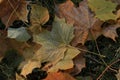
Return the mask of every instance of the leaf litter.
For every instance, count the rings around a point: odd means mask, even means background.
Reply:
[[[107,0],[108,1],[102,0],[97,0],[95,5],[93,0],[85,0],[78,2],[79,6],[77,8],[71,0],[68,0],[63,3],[59,4],[55,4],[55,17],[52,25],[52,29],[48,31],[48,30],[42,28],[41,26],[45,25],[50,18],[50,15],[47,8],[43,7],[40,3],[34,4],[30,4],[31,8],[30,19],[30,25],[28,24],[29,27],[22,27],[15,29],[8,28],[7,33],[8,31],[7,37],[8,35],[8,38],[1,36],[0,44],[4,46],[5,47],[2,51],[1,45],[0,47],[0,51],[3,55],[7,50],[11,49],[15,49],[21,54],[22,54],[25,60],[21,64],[18,69],[22,69],[21,73],[24,77],[25,78],[21,78],[20,74],[16,74],[17,79],[23,79],[28,77],[28,74],[32,73],[34,68],[39,68],[48,72],[48,77],[44,80],[57,80],[56,75],[57,77],[59,73],[60,78],[58,80],[69,80],[76,80],[70,75],[78,75],[86,66],[86,62],[85,58],[86,52],[90,52],[85,48],[81,47],[82,46],[86,47],[85,46],[84,44],[89,40],[91,40],[98,39],[101,34],[102,34],[106,37],[110,38],[116,42],[117,42],[116,37],[119,37],[115,30],[120,27],[119,20],[119,9],[118,9],[115,14],[111,11],[114,11],[117,5],[115,4],[118,3],[119,5],[119,1],[116,0],[112,2]],[[0,8],[2,8],[2,12],[4,13],[0,13],[0,16],[3,22],[7,27],[11,25],[12,24],[14,20],[19,19],[23,21],[24,22],[28,22],[27,18],[28,16],[27,4],[24,0],[19,3],[21,3],[19,8],[17,8],[18,6],[16,1],[10,0],[9,4],[6,3],[5,2],[1,0],[0,3]],[[109,22],[112,18],[115,23],[116,24],[112,24],[102,27],[103,23]],[[22,29],[20,33],[18,33],[18,29]],[[16,34],[10,33],[11,31],[16,32]],[[5,5],[9,5],[12,7],[9,7],[9,8]],[[107,16],[106,12],[110,15],[112,16]],[[43,63],[47,63],[43,66],[42,65]],[[112,6],[109,6],[104,4],[108,4]],[[6,6],[4,9],[2,6]],[[102,9],[105,9],[101,11],[98,11]],[[10,38],[15,38],[13,39],[8,39]],[[19,42],[19,41],[23,41],[24,42]],[[10,5],[12,3],[14,4]],[[117,3],[112,3],[115,2]],[[99,4],[101,5],[96,5]]]

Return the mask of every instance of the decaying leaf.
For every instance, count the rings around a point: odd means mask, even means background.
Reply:
[[[46,58],[43,59],[43,61],[49,62],[53,65],[52,66],[48,71],[49,72],[57,72],[59,69],[64,70],[68,68],[68,69],[73,67],[73,63],[72,59],[80,53],[79,50],[76,49],[76,48],[68,46],[71,41],[73,38],[74,37],[73,32],[74,29],[73,29],[72,25],[70,25],[66,24],[64,19],[60,19],[56,17],[54,22],[53,23],[53,28],[51,32],[47,32],[47,34],[43,33],[45,34],[40,34],[39,36],[35,35],[37,36],[34,36],[34,41],[39,43],[42,44],[43,48],[44,49],[45,47],[45,50],[39,50],[42,51],[37,53],[38,54],[44,53],[42,54],[45,55]],[[70,66],[65,66],[67,64]],[[67,63],[68,61],[69,63],[69,64]],[[60,50],[61,49],[63,50]]]
[[[77,80],[75,79],[67,73],[57,72],[59,73],[49,73],[46,79],[43,80]]]
[[[118,37],[117,32],[116,34],[116,29],[120,27],[120,25],[118,24],[114,24],[116,25],[111,25],[107,27],[104,28],[103,31],[102,31],[104,36],[110,38],[115,41],[116,41],[115,38]]]
[[[53,65],[48,71],[49,72],[57,72],[60,68],[60,70],[64,70],[73,68],[74,65],[73,60],[74,56],[75,57],[80,53],[76,48],[72,47],[68,47],[66,51],[65,53],[64,51],[64,55],[62,59],[61,59],[57,62],[54,61],[53,63],[52,61]],[[57,58],[56,60],[58,60]]]
[[[88,32],[92,30],[94,33],[94,35],[92,36],[97,37],[99,34],[100,36],[101,27],[100,27],[103,22],[98,19],[94,17],[94,15],[90,10],[87,3],[87,0],[85,0],[80,3],[78,8],[76,8],[72,2],[72,1],[69,0],[65,2],[66,3],[61,4],[56,7],[57,11],[58,12],[56,12],[59,17],[64,17],[66,19],[67,23],[73,23],[75,28],[75,37],[72,43],[72,45],[76,46],[79,42],[80,43],[84,44],[88,37],[88,34],[91,34]]]
[[[74,58],[74,64],[75,66],[71,72],[72,75],[76,75],[80,73],[82,69],[86,67],[85,61],[86,62],[85,58],[82,56],[86,53],[85,52],[81,52],[79,55]]]
[[[88,0],[88,4],[92,11],[95,11],[93,12],[97,15],[95,16],[101,20],[105,21],[111,19],[116,20],[116,18],[117,18],[115,14],[113,14],[113,12],[115,9],[117,5],[117,4],[110,2],[112,1],[100,0]]]
[[[48,8],[43,7],[39,4],[31,4],[31,13],[30,18],[32,26],[30,28],[31,32],[35,33],[39,33],[41,30],[41,25],[45,24],[49,19],[49,13],[47,9]]]
[[[31,37],[31,36],[27,31],[25,28],[26,27],[21,27],[16,29],[12,28],[8,28],[8,33],[7,37],[9,38],[16,39],[18,41],[24,42],[30,39]]]
[[[29,60],[27,64],[26,63],[22,69],[21,74],[22,75],[26,77],[27,74],[31,73],[34,68],[40,68],[41,64],[40,66],[40,61],[33,60]]]
[[[1,8],[0,12],[1,10],[0,14],[0,18],[1,18],[3,22],[7,27],[12,24],[14,20],[20,19],[24,21],[27,21],[27,15],[28,13],[27,8],[27,4],[25,0],[1,0],[0,5],[0,10]]]
[[[74,47],[70,46],[70,42],[71,42],[74,36],[73,33],[74,29],[72,25],[68,24],[66,24],[64,19],[60,19],[57,17],[56,17],[54,22],[53,23],[53,28],[51,32],[47,31],[45,31],[39,34],[40,35],[35,35],[33,36],[34,42],[35,42],[42,45],[42,46],[36,53],[33,57],[32,60],[35,60],[40,62],[37,64],[41,64],[43,62],[49,62],[44,68],[45,70],[46,68],[48,72],[57,72],[59,70],[63,70],[71,68],[74,66],[72,59],[80,53],[81,52]],[[31,64],[32,63],[28,63],[24,66]],[[25,76],[27,74],[21,74]],[[33,69],[32,67],[31,71]],[[25,69],[21,70],[24,71],[24,70]],[[50,66],[52,67],[49,67]]]
[[[74,32],[74,29],[72,25],[70,24],[66,24],[64,19],[60,19],[57,17],[55,17],[55,21],[53,23],[53,27],[51,32],[47,31],[45,31],[39,34],[40,35],[36,35],[32,36],[34,37],[34,42],[39,43],[37,44],[42,44],[42,45],[47,47],[49,45],[47,44],[52,45],[53,45],[57,46],[63,44],[64,46],[64,44],[68,45],[74,37],[73,30]]]
[[[120,70],[119,68],[119,73],[116,75],[117,79],[118,80],[120,80]]]

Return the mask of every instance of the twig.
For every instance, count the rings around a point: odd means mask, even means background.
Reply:
[[[101,80],[100,79],[107,70],[114,64],[120,61],[120,59],[119,59],[115,61],[106,67],[104,71],[98,76],[97,80]]]
[[[94,40],[95,40],[95,43],[98,53],[101,55],[97,42],[94,36],[92,35],[94,34],[92,30],[90,28],[90,31]],[[103,59],[101,56],[100,58],[105,65],[106,67],[107,65],[107,64]]]
[[[86,50],[78,48],[78,50],[86,52],[99,56],[103,58],[107,57],[106,56],[99,54],[97,54],[97,53]]]
[[[9,17],[7,23],[6,22],[7,27],[10,20],[14,13],[15,13],[18,18],[19,18],[20,14],[19,16],[16,10],[18,9],[18,8],[20,4],[18,4],[15,8],[12,3],[8,0],[9,3],[13,10]],[[29,25],[24,22],[22,23],[26,24],[27,26]],[[19,2],[21,0],[17,1]]]
[[[8,24],[13,15],[16,11],[19,6],[18,4],[13,10],[9,17],[7,22],[6,25],[7,26],[6,29],[8,26]],[[9,3],[12,8],[13,8],[13,6],[9,0],[8,1]]]
[[[97,42],[93,35],[94,34],[92,30],[90,28],[90,31],[95,42],[96,47],[99,54],[100,55],[101,55]],[[101,56],[100,58],[106,67],[108,66],[108,65]],[[115,70],[110,67],[109,68],[109,69],[115,72],[117,71]]]

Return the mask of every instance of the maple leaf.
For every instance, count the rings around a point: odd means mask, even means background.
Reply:
[[[41,30],[41,25],[45,24],[49,19],[49,13],[47,9],[48,8],[43,7],[39,4],[30,4],[31,8],[31,13],[30,18],[32,26],[30,27],[30,31],[34,33],[39,33]]]
[[[120,0],[108,0],[106,1],[111,1],[117,4],[120,4]]]
[[[53,28],[51,32],[46,31],[48,32],[46,34],[44,33],[37,36],[34,36],[34,42],[36,42],[42,45],[43,47],[42,51],[41,49],[40,51],[42,52],[38,52],[38,54],[43,53],[44,57],[45,56],[43,60],[43,62],[47,61],[48,62],[50,61],[52,63],[53,67],[52,67],[47,71],[50,72],[56,72],[60,69],[65,70],[63,69],[71,68],[73,67],[73,63],[72,59],[80,53],[79,50],[75,49],[77,48],[71,47],[69,46],[71,45],[69,45],[73,38],[74,37],[73,33],[74,27],[73,29],[72,25],[68,24],[66,24],[64,19],[60,19],[56,17],[54,22],[53,23]],[[68,64],[67,66],[64,65]],[[46,50],[43,50],[44,49]],[[69,61],[69,64],[68,63]],[[61,67],[62,66],[64,67]]]
[[[117,18],[115,14],[113,14],[113,12],[115,9],[117,5],[117,4],[110,2],[112,1],[100,0],[88,0],[88,4],[92,11],[94,11],[94,12],[96,15],[96,17],[104,21],[112,19],[115,20]]]
[[[65,2],[66,3],[61,4],[56,7],[57,11],[56,14],[60,17],[64,17],[66,19],[67,23],[73,23],[75,28],[75,37],[73,41],[72,40],[72,45],[76,46],[79,42],[80,43],[84,44],[85,42],[88,38],[88,36],[91,30],[94,32],[94,36],[96,37],[101,34],[98,33],[101,31],[101,27],[100,26],[103,22],[98,19],[94,17],[94,15],[90,10],[88,6],[87,1],[85,0],[80,3],[78,8],[76,8],[72,2],[72,1],[69,0]]]
[[[72,59],[74,58],[80,53],[76,48],[72,47],[67,47],[69,48],[65,51],[67,52],[64,52],[63,57],[59,60],[61,61],[56,62],[52,62],[54,65],[47,71],[50,72],[57,72],[60,68],[60,70],[64,70],[68,69],[73,68],[73,66],[74,64]],[[57,58],[56,60],[58,60]],[[55,56],[55,58],[56,58],[56,57]]]
[[[36,53],[33,57],[32,60],[37,61],[38,61],[39,64],[43,62],[50,62],[44,67],[45,69],[49,67],[49,65],[53,65],[48,69],[46,70],[49,72],[57,72],[59,69],[64,70],[70,68],[72,68],[74,64],[73,63],[72,59],[80,53],[80,51],[75,48],[71,46],[70,47],[70,42],[71,42],[74,36],[73,33],[74,29],[72,25],[68,24],[66,24],[64,19],[60,19],[56,17],[55,16],[55,21],[53,23],[53,27],[51,32],[47,31],[45,31],[39,34],[40,35],[35,35],[33,36],[34,42],[35,42],[42,45],[42,46]],[[24,73],[26,74],[23,73],[22,75],[26,76],[29,72]],[[29,63],[24,66],[31,64],[32,63]],[[26,69],[21,70],[23,71]],[[35,65],[34,68],[36,67]],[[32,67],[31,70],[33,69]]]
[[[59,73],[49,73],[47,77],[48,78],[43,79],[46,80],[77,80],[75,79],[70,75],[67,73],[57,72]],[[58,78],[58,76],[59,76],[59,77]]]
[[[0,7],[1,10],[0,17],[1,18],[3,22],[7,27],[12,24],[14,20],[20,19],[24,21],[27,21],[27,15],[28,13],[27,8],[27,4],[25,0],[18,0],[20,1],[16,0],[6,0],[8,1],[4,0],[1,0]]]

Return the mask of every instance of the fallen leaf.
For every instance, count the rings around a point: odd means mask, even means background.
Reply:
[[[75,58],[80,52],[80,51],[73,47],[68,47],[66,51],[65,53],[64,51],[64,55],[63,58],[59,61],[55,63],[54,64],[48,71],[49,72],[57,72],[59,70],[65,70],[73,68],[74,64],[73,62],[73,58]]]
[[[6,40],[6,37],[2,35],[0,35],[0,58],[2,58],[3,57],[5,52],[6,52],[8,48],[8,44]]]
[[[43,80],[77,80],[75,79],[67,73],[57,72],[59,73],[49,73],[46,79]]]
[[[40,68],[41,64],[40,66],[40,61],[33,60],[29,60],[27,64],[26,63],[22,69],[21,74],[21,76],[22,74],[25,78],[27,74],[31,73],[34,68]]]
[[[8,28],[8,33],[7,37],[10,38],[14,39],[18,41],[24,42],[29,40],[31,37],[31,36],[27,31],[25,28],[26,27],[22,27],[18,28],[17,29],[15,28]]]
[[[69,73],[73,76],[78,75],[81,71],[82,69],[86,67],[86,63],[85,65],[86,60],[84,56],[86,52],[82,51],[81,50],[80,55],[79,53],[76,57],[75,56],[73,60],[74,66],[73,68],[66,70],[64,71],[68,73]],[[81,49],[86,50],[86,47],[82,45],[78,45],[80,46],[76,46]]]
[[[106,1],[111,1],[117,4],[120,4],[120,0],[108,0]]]
[[[67,24],[65,23],[65,19],[60,19],[57,17],[55,17],[55,19],[53,23],[53,27],[51,32],[47,31],[44,31],[38,35],[33,35],[34,41],[35,42],[44,46],[48,46],[48,44],[54,45],[57,46],[63,44],[64,46],[64,44],[68,45],[72,40],[74,38],[74,34],[73,33],[74,29],[72,24]]]
[[[86,60],[83,56],[85,55],[85,52],[81,51],[81,53],[77,56],[75,57],[73,61],[74,61],[74,67],[72,71],[71,72],[72,75],[76,75],[80,73],[82,69],[86,67]],[[81,48],[85,50],[85,48],[82,48],[81,46]]]
[[[27,4],[25,0],[18,0],[20,1],[16,0],[9,0],[5,1],[7,0],[2,0],[0,4],[1,13],[0,14],[0,18],[1,18],[3,22],[7,27],[12,24],[14,20],[20,19],[24,21],[27,21],[27,15],[28,13],[27,8]]]
[[[63,70],[68,68],[72,68],[73,66],[73,60],[72,62],[73,57],[74,57],[80,53],[79,50],[75,49],[77,48],[71,47],[69,46],[71,45],[69,45],[74,36],[73,34],[73,30],[74,30],[72,26],[73,25],[67,24],[66,24],[64,19],[60,19],[56,17],[54,22],[53,23],[53,27],[51,32],[47,31],[44,32],[39,34],[40,35],[35,35],[33,36],[34,42],[36,42],[42,45],[42,48],[35,54],[39,54],[36,56],[40,55],[38,56],[44,56],[42,57],[43,62],[51,62],[49,63],[53,66],[47,70],[49,71],[47,72],[56,72],[60,69]],[[66,62],[70,62],[69,63],[70,66],[66,66],[64,65],[69,64]],[[63,65],[60,65],[58,64],[62,64],[63,62]],[[64,67],[61,67],[62,66]]]
[[[119,73],[116,75],[117,79],[118,80],[120,80],[120,70],[119,68]]]
[[[16,80],[25,80],[25,79],[16,73]]]
[[[95,14],[98,19],[99,17],[99,19],[104,21],[109,20],[111,19],[116,20],[117,18],[115,14],[113,14],[113,11],[115,11],[115,9],[117,5],[117,4],[110,2],[112,1],[100,0],[88,0],[88,4],[91,9]]]
[[[30,4],[31,8],[31,12],[30,19],[32,26],[29,27],[31,28],[29,28],[31,32],[35,33],[39,33],[41,30],[41,25],[45,24],[49,19],[49,13],[47,9],[47,8],[44,7],[39,4]]]
[[[117,32],[116,34],[116,29],[120,27],[120,25],[118,24],[114,24],[116,25],[111,25],[107,27],[104,28],[102,32],[104,36],[110,38],[115,41],[116,41],[115,38],[118,37]]]
[[[55,19],[53,23],[53,27],[51,33],[50,31],[46,31],[46,30],[39,34],[37,34],[33,35],[33,41],[37,43],[42,45],[42,46],[35,54],[32,59],[33,60],[39,61],[38,62],[38,64],[40,64],[44,62],[49,62],[47,63],[49,64],[45,65],[44,69],[46,69],[46,71],[51,72],[57,72],[59,70],[63,70],[71,68],[74,66],[72,59],[80,53],[80,51],[74,47],[70,46],[70,42],[71,42],[74,36],[73,33],[74,29],[72,25],[70,24],[66,24],[64,19],[60,19],[57,17],[55,17]],[[24,66],[29,66],[29,63],[28,63]],[[31,68],[31,69],[28,73],[31,71],[32,71],[33,68]],[[26,76],[26,74],[22,74],[25,76]],[[34,66],[38,67],[35,65],[34,65]],[[25,70],[24,68],[23,71]],[[68,66],[69,65],[71,66]]]
[[[66,2],[57,6],[56,7],[56,14],[60,17],[64,17],[66,20],[68,24],[73,23],[75,28],[75,37],[72,43],[72,45],[76,46],[79,42],[80,43],[84,44],[86,40],[87,40],[90,33],[90,31],[94,32],[94,35],[93,35],[95,38],[99,36],[101,33],[101,27],[100,27],[103,22],[96,18],[95,17],[95,16],[90,10],[87,3],[87,0],[85,0],[81,2],[80,3],[78,8],[76,8],[72,2],[73,1],[67,0]]]

